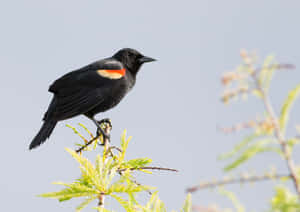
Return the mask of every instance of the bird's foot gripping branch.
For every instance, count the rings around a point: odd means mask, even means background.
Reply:
[[[112,128],[112,124],[110,119],[106,118],[99,121],[95,120],[96,124],[97,122],[97,127],[96,136],[93,136],[93,135],[84,125],[80,124],[79,125],[85,129],[91,137],[91,138],[89,141],[82,136],[75,128],[69,125],[66,125],[69,127],[84,140],[84,144],[76,144],[81,147],[77,149],[76,152],[79,153],[80,153],[88,147],[89,145],[94,144],[94,149],[95,149],[97,145],[95,144],[99,144],[103,146],[107,145],[110,141],[110,132]]]
[[[152,170],[167,171],[172,171],[176,172],[178,170],[167,168],[149,166],[153,161],[148,157],[126,160],[125,156],[131,137],[126,138],[126,131],[122,134],[120,147],[110,146],[110,142],[106,137],[101,135],[95,136],[83,125],[79,124],[90,136],[90,140],[86,139],[76,128],[69,126],[84,142],[84,144],[76,144],[80,146],[76,151],[66,148],[66,151],[79,163],[81,174],[80,178],[71,183],[64,183],[60,182],[56,183],[65,187],[61,191],[48,193],[40,195],[41,197],[54,198],[60,201],[66,201],[76,197],[84,197],[83,202],[77,207],[76,211],[80,211],[93,201],[98,201],[98,206],[94,208],[99,211],[107,212],[111,210],[105,209],[105,199],[110,198],[115,199],[125,210],[130,212],[137,211],[151,211],[155,212],[166,211],[163,203],[158,197],[157,193],[153,187],[147,185],[143,185],[139,183],[134,179],[133,172],[142,172],[150,174]],[[83,156],[83,152],[96,150],[99,142],[104,146],[101,149],[101,153],[96,156],[94,165],[87,157]],[[139,204],[136,199],[136,195],[143,192],[152,194],[149,201],[146,205]],[[100,124],[105,133],[109,134],[112,128],[110,122],[104,121]],[[182,211],[187,212],[191,210],[191,205],[190,196],[187,197]]]

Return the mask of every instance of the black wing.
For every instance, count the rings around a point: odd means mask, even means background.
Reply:
[[[75,91],[74,93],[67,96],[62,97],[62,96],[55,95],[46,114],[45,115],[44,120],[52,119],[57,120],[62,120],[70,118],[78,115],[83,114],[89,111],[95,107],[103,102],[104,98],[105,95],[103,91],[99,89],[86,89],[82,88],[82,89]]]
[[[57,80],[50,86],[49,91],[54,93],[55,95],[51,103],[47,112],[44,117],[44,120],[51,119],[62,120],[86,113],[103,102],[106,95],[110,88],[107,79],[103,78],[97,74],[97,70],[102,69],[112,70],[119,69],[123,68],[122,64],[112,59],[107,59],[98,61],[80,69],[69,73],[65,75]]]
[[[53,93],[57,93],[70,90],[72,91],[72,88],[76,85],[81,85],[93,87],[98,85],[102,83],[98,82],[101,80],[105,81],[107,80],[100,77],[99,76],[96,71],[101,69],[112,70],[117,70],[124,69],[124,68],[123,64],[116,60],[111,58],[107,58],[109,59],[105,59],[97,61],[80,69],[70,72],[58,79],[49,87],[49,91]]]

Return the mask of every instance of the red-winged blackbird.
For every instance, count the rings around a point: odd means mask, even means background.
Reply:
[[[55,81],[49,88],[49,92],[53,92],[54,96],[43,119],[44,122],[40,130],[31,143],[29,149],[34,148],[45,142],[45,141],[51,134],[58,121],[64,120],[78,115],[83,114],[92,120],[99,128],[99,123],[94,119],[95,114],[105,111],[117,105],[126,94],[134,85],[136,80],[136,76],[142,64],[148,62],[154,61],[156,60],[145,56],[133,49],[126,48],[119,51],[111,57],[97,61],[77,70],[68,73]]]

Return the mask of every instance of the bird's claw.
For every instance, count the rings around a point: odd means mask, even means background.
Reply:
[[[99,144],[102,145],[104,145],[107,141],[110,142],[110,134],[105,132],[106,131],[102,128],[107,128],[105,129],[111,128],[108,131],[109,133],[112,128],[111,120],[107,118],[103,119],[99,121],[93,118],[92,119],[93,121],[97,127],[97,129],[96,134],[98,138],[101,134],[103,137],[103,144]]]
[[[99,123],[99,127],[100,125],[105,123],[109,125],[110,128],[112,128],[112,124],[110,119],[108,118],[106,118],[104,119],[97,121],[98,125]]]
[[[104,131],[102,127],[100,126],[103,124],[108,124],[111,129],[112,127],[111,120],[107,118],[103,119],[99,121],[95,121],[97,122],[97,136],[103,135],[103,139],[105,140],[106,138],[109,142],[110,140],[110,134],[108,134],[105,132]],[[101,144],[99,145],[103,145],[105,144]]]
[[[104,135],[102,136],[106,139],[110,139],[110,135],[104,132],[102,128],[98,128],[97,131],[97,136]]]

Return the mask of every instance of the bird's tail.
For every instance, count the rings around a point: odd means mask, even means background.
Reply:
[[[46,120],[43,124],[40,130],[33,140],[32,141],[29,147],[30,150],[37,147],[38,146],[45,142],[46,140],[51,134],[57,123],[57,121],[53,120],[49,119],[51,120]]]

